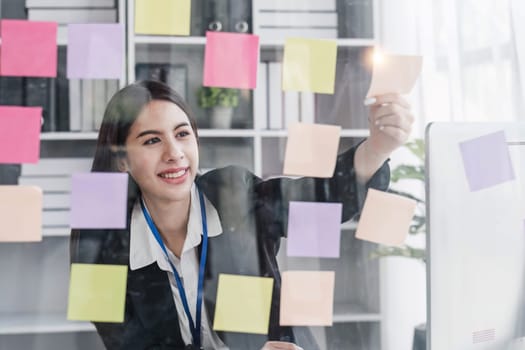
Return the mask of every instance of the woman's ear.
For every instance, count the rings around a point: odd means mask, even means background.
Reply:
[[[117,167],[120,172],[128,172],[129,170],[129,168],[126,159],[123,157],[119,157],[117,161]]]

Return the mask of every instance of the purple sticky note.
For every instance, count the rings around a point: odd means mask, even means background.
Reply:
[[[38,22],[22,20],[0,20],[0,32],[2,37],[0,57],[0,76],[50,77],[56,77],[57,73],[57,30],[58,26],[56,22]]]
[[[128,173],[84,173],[72,175],[72,182],[71,205],[71,228],[96,229],[101,228],[105,229],[114,228],[118,229],[126,227],[126,218],[128,179]]]
[[[499,131],[459,143],[465,171],[470,189],[472,191],[476,191],[500,184],[504,182],[514,180],[515,176],[505,136],[504,131]]]
[[[42,107],[0,106],[0,163],[38,163],[40,152],[40,138]]]
[[[295,202],[290,202],[289,211],[288,229],[287,252],[287,256],[308,257],[319,257],[338,258],[340,255],[340,230],[342,214],[342,203]]]
[[[122,75],[124,56],[124,27],[120,24],[68,24],[68,31],[67,70],[67,78],[90,79],[120,79]]]
[[[257,70],[259,59],[259,38],[257,35],[236,33],[216,32],[207,32],[206,39],[203,80],[203,85],[206,86],[231,88],[248,89],[254,89],[256,86]]]

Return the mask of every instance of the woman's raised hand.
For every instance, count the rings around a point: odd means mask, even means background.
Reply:
[[[412,125],[414,121],[414,117],[410,109],[410,105],[400,94],[383,94],[375,97],[375,101],[370,104],[369,122],[370,135],[367,140],[367,144],[368,151],[372,153],[371,155],[382,156],[386,158],[396,149],[407,142],[412,129]]]

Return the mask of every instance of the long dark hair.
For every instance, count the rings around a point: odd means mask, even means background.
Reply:
[[[198,134],[197,127],[194,116],[188,105],[181,96],[167,85],[157,81],[151,81],[145,80],[136,82],[125,87],[116,93],[111,99],[106,108],[100,129],[94,158],[92,168],[92,172],[118,172],[118,160],[125,155],[125,143],[131,127],[144,107],[153,100],[162,100],[172,102],[182,109],[188,117],[191,126],[198,140]]]
[[[168,86],[158,81],[150,81],[146,80],[136,82],[125,87],[116,93],[111,99],[106,108],[98,137],[92,168],[92,172],[119,172],[119,160],[126,156],[125,144],[130,128],[146,105],[153,100],[162,100],[171,102],[175,104],[184,111],[188,118],[198,142],[198,132],[195,118],[189,106],[179,94]],[[140,189],[134,180],[130,176],[128,184],[128,201],[127,205],[129,214],[135,202],[140,196]]]

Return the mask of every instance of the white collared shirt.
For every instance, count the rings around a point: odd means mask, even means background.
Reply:
[[[133,208],[130,230],[130,270],[136,270],[156,262],[160,269],[167,272],[177,312],[183,341],[187,344],[192,344],[192,335],[190,330],[189,321],[185,312],[183,306],[172,269],[163,251],[153,235],[145,219],[138,201]],[[202,238],[202,223],[199,196],[194,183],[191,189],[191,199],[186,239],[184,243],[180,260],[167,248],[169,257],[176,269],[182,281],[193,320],[195,320],[199,261],[197,248]],[[217,335],[211,328],[203,300],[202,309],[202,320],[201,331],[202,343],[205,349],[228,349]],[[218,213],[211,203],[204,196],[207,220],[208,236],[213,237],[222,234],[222,229]]]

